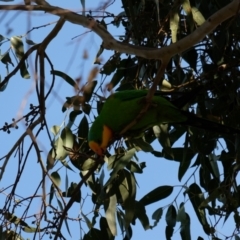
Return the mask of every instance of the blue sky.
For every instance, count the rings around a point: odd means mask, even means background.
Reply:
[[[101,42],[100,38],[96,35],[83,27],[66,22],[58,35],[50,44],[47,49],[47,53],[53,63],[55,70],[59,70],[65,72],[74,79],[81,77],[83,85],[87,80],[88,74],[95,65],[93,63]],[[178,163],[160,158],[155,158],[152,154],[139,152],[138,156],[140,161],[145,161],[147,166],[144,170],[144,174],[136,174],[138,185],[136,199],[139,199],[148,192],[159,186],[166,185],[170,185],[175,186],[174,191],[170,197],[147,207],[147,211],[150,221],[150,225],[154,222],[151,218],[152,213],[159,207],[167,207],[174,199],[180,190],[182,186],[193,172],[195,168],[190,169],[188,173],[183,178],[180,184],[177,179],[178,171]],[[0,108],[2,112],[0,120],[0,126],[4,126],[4,122],[11,122],[12,117],[16,119],[28,112],[30,103],[37,104],[36,93],[34,89],[34,64],[35,52],[29,60],[29,72],[32,77],[28,80],[22,79],[19,73],[11,78],[6,90],[0,93]],[[33,13],[23,12],[9,12],[3,19],[0,25],[0,34],[8,38],[18,35],[25,35],[27,31],[33,27],[38,27],[49,23],[49,25],[32,31],[26,37],[39,44],[54,26],[54,23],[58,18],[42,12]],[[66,112],[62,113],[61,109],[66,98],[75,94],[74,89],[60,78],[56,78],[56,83],[53,91],[46,104],[47,108],[46,116],[49,128],[55,125],[61,125],[67,120],[68,116]],[[17,198],[26,197],[32,195],[39,183],[42,177],[41,169],[33,150],[28,159],[22,176],[16,190]],[[166,208],[162,218],[156,227],[152,230],[144,231],[138,220],[133,228],[133,240],[140,239],[165,239],[165,218]],[[26,128],[24,122],[20,122],[18,130],[12,130],[10,135],[4,132],[0,132],[0,140],[1,144],[0,153],[0,157],[5,155]],[[207,237],[203,232],[189,201],[187,197],[185,199],[182,191],[177,200],[178,207],[182,201],[186,202],[185,208],[191,218],[191,229],[192,239],[197,239],[198,236]],[[86,196],[91,192],[86,187],[82,187],[82,197],[87,197],[82,206],[75,203],[69,213],[72,218],[77,218],[81,211],[91,217],[91,212],[93,209],[91,198]],[[4,177],[0,184],[0,190],[14,183],[18,164],[18,158],[13,155],[8,163]],[[76,0],[68,1],[60,1],[52,0],[49,4],[76,11],[81,10],[81,2]],[[50,147],[50,143],[45,133],[41,133],[37,140],[42,151],[42,158],[45,163]],[[72,239],[78,239],[80,235],[79,223],[70,220],[69,223]],[[39,213],[41,204],[41,198],[37,198],[33,201],[28,215]],[[90,2],[86,0],[86,9],[93,11],[93,15],[97,14],[102,17],[102,12],[94,12],[94,9],[98,9],[101,1]],[[122,12],[121,2],[116,0],[106,11],[116,14]],[[59,173],[62,179],[61,189],[64,191],[65,187],[65,182],[66,170],[59,164],[52,170],[55,171],[60,168]],[[69,182],[79,182],[79,174],[77,170],[75,172],[67,171],[69,178]],[[115,36],[123,34],[122,29],[109,26],[108,30]],[[220,228],[223,224],[219,223],[218,229],[223,232],[219,232],[219,238],[223,237],[221,233],[229,235],[227,223],[222,230]],[[21,216],[28,202],[25,200],[24,204],[16,209],[15,214]],[[7,194],[11,191],[7,189],[0,194],[0,204],[3,205]],[[101,57],[103,64],[113,52],[105,50]],[[172,238],[174,240],[180,239],[179,230],[180,224],[178,223],[175,228],[175,232]],[[49,84],[51,80],[50,69],[46,63],[46,80]],[[6,70],[4,65],[0,63],[0,73],[3,80],[6,75]],[[7,42],[1,46],[1,53],[5,53],[11,44]],[[27,136],[24,142],[24,147],[26,150],[31,142]],[[157,150],[161,150],[160,144],[156,141],[153,146]],[[63,232],[66,238],[70,239],[64,225],[63,226]],[[48,192],[50,188],[51,182],[48,180],[46,186]],[[87,232],[86,224],[81,222],[81,227]],[[30,218],[25,220],[30,226],[33,218]],[[118,228],[118,237],[115,239],[122,239],[120,230]],[[23,234],[23,236],[31,239],[31,234]],[[194,182],[194,177],[186,184],[189,185]],[[180,139],[177,145],[182,147],[183,143]],[[96,79],[100,82],[102,77],[99,74]],[[87,60],[83,58],[85,52],[88,56]],[[81,120],[82,115],[76,121],[76,125]],[[30,47],[25,43],[25,51]],[[16,1],[11,4],[23,4]],[[104,167],[105,175],[109,174]],[[91,122],[93,117],[87,118]],[[0,17],[2,17],[3,12],[0,12]],[[110,79],[106,79],[106,85]],[[13,57],[14,65],[17,66]],[[38,193],[41,194],[41,187]],[[43,239],[48,239],[47,235]],[[229,230],[234,229],[230,226]],[[198,173],[195,178],[198,179]],[[228,223],[231,225],[235,223]]]

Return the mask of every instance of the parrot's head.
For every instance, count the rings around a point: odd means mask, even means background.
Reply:
[[[88,135],[88,139],[89,147],[96,153],[101,156],[103,155],[110,143],[113,137],[113,131],[107,126],[102,123],[98,117],[94,122],[91,127]]]

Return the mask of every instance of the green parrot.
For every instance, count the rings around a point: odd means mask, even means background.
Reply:
[[[116,137],[119,137],[119,135],[124,128],[134,121],[146,104],[146,96],[148,92],[147,90],[127,90],[123,91],[117,92],[108,97],[99,115],[93,123],[89,131],[88,138],[89,145],[92,150],[99,155],[103,155],[107,148]],[[129,129],[124,134],[124,136],[132,136],[137,135],[158,124],[165,123],[179,123],[210,130],[217,130],[221,127],[222,132],[229,134],[229,128],[226,127],[222,129],[223,125],[198,117],[191,113],[182,110],[178,107],[172,104],[170,101],[156,93],[153,97],[150,105],[147,110],[137,122]]]

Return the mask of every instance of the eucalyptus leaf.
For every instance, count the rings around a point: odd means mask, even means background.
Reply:
[[[172,186],[162,186],[158,187],[148,193],[138,201],[143,204],[145,206],[161,200],[167,197],[172,194],[173,188]]]
[[[105,187],[109,185],[116,177],[118,173],[118,171],[124,168],[130,161],[134,155],[136,151],[134,147],[133,149],[132,149],[128,151],[124,154],[119,156],[117,155],[112,156],[109,158],[111,161],[111,157],[113,159],[117,159],[116,164],[114,167],[112,172],[111,172],[109,180],[106,182]]]
[[[76,82],[76,81],[73,80],[70,76],[63,72],[58,70],[52,70],[50,73],[52,74],[60,77],[64,80],[70,85],[76,89],[79,90],[79,88]]]
[[[162,208],[158,208],[157,211],[156,209],[152,215],[152,219],[155,220],[154,225],[153,227],[157,226],[158,223],[161,218],[163,213],[163,209]]]
[[[109,203],[105,213],[106,219],[108,223],[108,225],[113,236],[116,236],[117,234],[116,217],[116,209],[117,199],[116,195],[111,195],[109,199]]]
[[[11,45],[18,59],[21,60],[23,58],[24,54],[24,46],[22,40],[22,38],[17,36],[15,36],[10,38]],[[27,69],[27,67],[25,63],[25,62],[21,65],[20,70],[21,76],[26,79],[29,79],[30,77],[29,73]]]
[[[51,175],[51,177],[53,181],[56,185],[57,186],[59,187],[61,183],[61,178],[58,172],[52,172]]]
[[[174,226],[175,228],[176,222],[176,217],[177,215],[175,207],[172,205],[171,204],[168,208],[165,219],[166,219],[167,225],[173,228]]]

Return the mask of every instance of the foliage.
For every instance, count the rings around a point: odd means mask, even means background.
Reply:
[[[95,64],[101,65],[101,69],[94,67],[90,72],[85,84],[59,69],[55,69],[50,56],[47,55],[46,47],[61,31],[63,25],[68,19],[60,18],[53,29],[40,44],[36,44],[25,36],[0,36],[1,47],[8,45],[9,49],[0,55],[1,64],[6,67],[6,72],[0,83],[0,92],[11,92],[10,80],[19,71],[22,78],[35,78],[37,101],[30,105],[30,110],[25,114],[0,128],[1,134],[9,133],[22,122],[26,122],[27,128],[16,142],[12,142],[12,149],[6,153],[1,153],[1,164],[0,175],[1,179],[9,174],[6,167],[14,152],[18,152],[19,166],[12,171],[16,180],[3,190],[11,189],[1,210],[1,229],[0,234],[3,239],[20,239],[23,232],[31,234],[31,240],[48,234],[55,239],[68,239],[71,234],[71,221],[85,222],[81,239],[115,239],[118,227],[126,240],[134,237],[134,227],[136,220],[140,221],[144,230],[155,229],[165,216],[165,239],[171,239],[174,234],[180,235],[181,239],[191,239],[193,229],[201,226],[206,235],[197,237],[203,240],[207,235],[220,240],[218,233],[222,226],[219,221],[226,222],[230,217],[233,223],[230,235],[225,235],[222,239],[238,238],[239,228],[240,185],[237,175],[239,169],[240,143],[239,135],[240,123],[240,70],[239,66],[240,50],[240,18],[237,14],[218,25],[212,32],[208,32],[197,44],[191,42],[190,35],[198,30],[207,19],[225,7],[230,2],[225,0],[208,1],[204,0],[161,1],[121,0],[123,12],[111,13],[105,11],[101,18],[90,11],[85,11],[85,1],[81,1],[83,9],[81,25],[91,28],[84,21],[96,20],[104,41],[104,35],[111,26],[120,34],[119,41],[130,48],[155,49],[162,49],[185,38],[189,43],[187,50],[173,54],[167,63],[161,78],[157,79],[159,69],[165,65],[163,59],[150,59],[128,53],[126,49],[115,50],[106,62],[101,62],[101,56],[106,51],[104,45],[99,46],[99,51],[96,55]],[[219,132],[187,127],[180,124],[162,124],[148,130],[136,138],[116,140],[103,159],[95,155],[89,148],[87,140],[88,133],[92,120],[98,115],[105,100],[104,91],[122,91],[132,89],[153,89],[155,82],[159,91],[176,105],[205,118],[231,127],[231,134],[222,134],[220,127]],[[139,199],[136,194],[138,174],[143,174],[147,164],[139,159],[139,151],[144,151],[151,157],[159,158],[163,161],[174,160],[178,169],[178,176],[172,176],[176,181],[176,186],[162,185],[155,188],[151,187],[152,180],[148,181],[149,191]],[[28,174],[23,171],[30,151],[33,147],[43,174],[36,192],[18,202],[15,195],[22,174]],[[46,103],[48,98],[54,94],[55,79],[63,82],[64,86],[69,86],[75,90],[75,96],[67,96],[62,106],[62,117],[67,116],[61,126],[57,123],[49,128],[47,114],[53,115],[55,112],[49,112]],[[14,9],[18,11],[25,10],[36,11],[39,4],[47,12],[54,14],[45,1],[34,1],[37,5],[12,8],[7,5],[2,5],[0,10],[10,11]],[[41,195],[42,203],[40,216],[28,216],[28,209],[37,194]],[[90,192],[94,211],[90,214],[84,213],[84,184]],[[168,204],[155,210],[151,218],[146,206],[159,202],[172,195],[175,200],[168,200]],[[44,160],[41,148],[37,140],[44,131],[46,135],[45,146],[48,150],[47,161]],[[27,61],[34,52],[36,55],[35,76],[31,76]],[[67,213],[74,203],[81,205],[81,215],[73,218]],[[31,199],[21,217],[15,215],[16,209],[27,199]],[[68,181],[69,176],[72,171],[81,173],[79,181]],[[32,140],[27,149],[23,143],[27,135]],[[191,203],[195,216],[191,215],[186,202]],[[198,226],[192,226],[191,221],[194,217],[198,218]],[[181,137],[184,146],[173,146]],[[162,145],[162,150],[156,149],[155,139]],[[48,63],[52,71],[46,72],[44,67]],[[62,225],[66,228],[69,236],[64,236]],[[66,169],[66,176],[59,174],[62,168]],[[180,182],[187,173],[189,177],[185,182]],[[28,51],[23,51],[26,44],[31,46]],[[65,176],[65,188],[60,185]],[[185,196],[183,202],[178,199],[180,195]],[[180,227],[180,231],[175,233],[177,223]],[[174,190],[179,187],[179,180],[181,187],[177,194]],[[106,172],[105,166],[110,172],[109,176],[105,176]],[[46,185],[47,180],[51,181],[51,187]],[[55,216],[49,219],[48,211]],[[31,227],[28,218],[33,219]],[[93,32],[97,28],[93,23]],[[112,4],[108,1],[106,7]],[[219,152],[219,146],[224,146]]]

